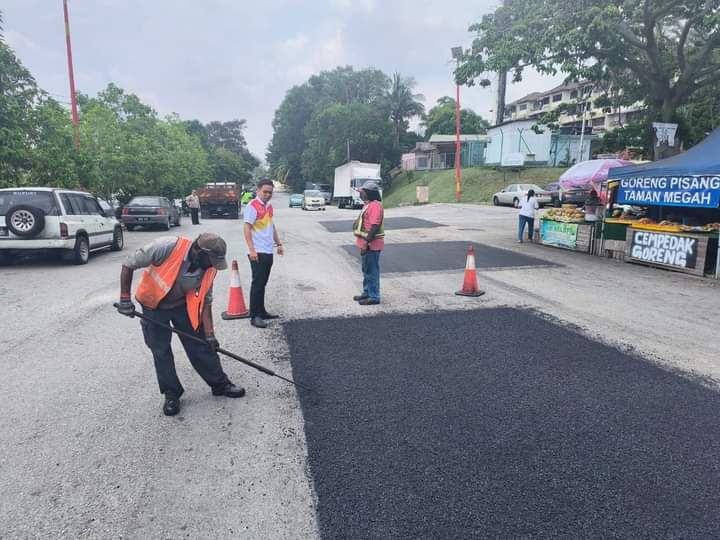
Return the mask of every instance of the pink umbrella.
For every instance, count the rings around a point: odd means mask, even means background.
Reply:
[[[559,177],[559,181],[560,187],[565,190],[581,188],[589,188],[594,189],[599,192],[603,182],[607,180],[609,169],[633,164],[633,162],[619,159],[599,159],[580,162],[569,169]]]

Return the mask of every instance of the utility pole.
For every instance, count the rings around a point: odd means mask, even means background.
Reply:
[[[455,156],[455,198],[456,202],[460,202],[461,198],[461,145],[460,141],[461,119],[460,96],[460,86],[456,78],[456,97],[455,126],[456,135]],[[456,62],[457,67],[458,67],[463,54],[462,47],[453,47],[451,50],[452,55]]]
[[[67,0],[63,0],[66,41],[67,56],[69,77],[72,120],[74,135],[74,142],[76,150],[79,150],[80,144],[78,118],[77,99],[75,87],[72,54],[69,19]]]

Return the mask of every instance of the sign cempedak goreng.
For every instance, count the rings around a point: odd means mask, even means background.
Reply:
[[[720,176],[670,176],[666,177],[631,177],[620,179],[617,202],[623,204],[647,206],[648,205],[675,206],[706,208],[717,208],[720,203]]]

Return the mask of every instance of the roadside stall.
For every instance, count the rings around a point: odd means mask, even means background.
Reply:
[[[710,274],[720,278],[720,254],[718,250],[718,237],[720,230],[720,128],[687,152],[661,161],[612,169],[609,174],[609,211],[612,216],[605,219],[601,242],[603,252],[613,245],[613,250],[623,249],[626,261],[698,275]]]
[[[632,162],[616,159],[601,159],[582,162],[570,168],[559,179],[560,188],[566,193],[583,193],[579,201],[581,208],[575,204],[562,204],[561,208],[550,209],[545,211],[540,218],[538,239],[541,244],[587,253],[595,253],[600,240],[601,224],[604,205],[606,201],[602,187],[607,178],[609,170]],[[594,191],[597,196],[594,200],[591,195]]]

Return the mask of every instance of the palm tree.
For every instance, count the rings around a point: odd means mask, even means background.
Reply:
[[[413,89],[416,84],[415,80],[411,77],[403,78],[400,73],[394,72],[392,79],[392,85],[385,98],[389,112],[389,116],[393,125],[394,135],[394,141],[396,148],[400,146],[400,135],[408,128],[408,120],[413,117],[423,115],[425,108],[421,102],[426,98],[421,94],[413,94]]]

